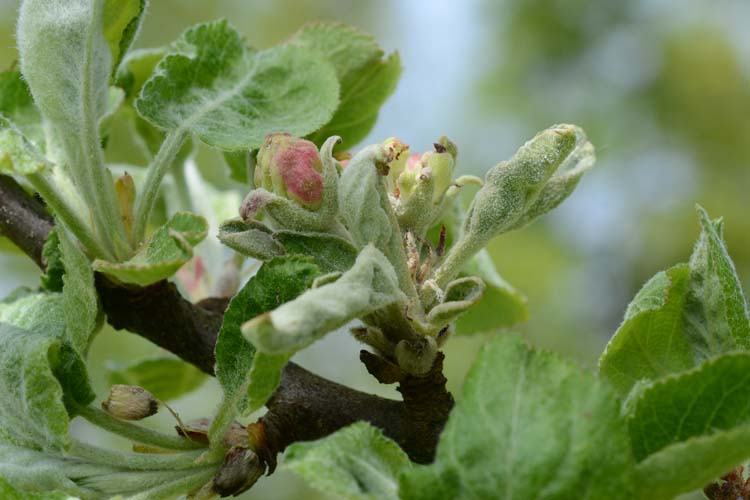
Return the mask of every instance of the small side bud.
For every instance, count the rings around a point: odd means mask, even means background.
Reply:
[[[158,410],[158,402],[150,392],[140,387],[117,384],[112,386],[109,394],[106,400],[101,403],[102,409],[116,418],[124,420],[140,420],[155,414]]]
[[[320,206],[323,198],[324,184],[322,175],[323,167],[319,152],[315,144],[307,140],[295,138],[288,133],[276,133],[268,135],[258,153],[254,179],[256,187],[261,187],[279,196],[293,200],[310,210],[317,210]]]
[[[415,376],[422,376],[428,373],[434,364],[438,350],[437,344],[434,338],[429,336],[425,336],[418,339],[412,340],[401,340],[397,345],[395,351],[395,357],[398,364],[404,371]]]
[[[223,463],[214,477],[213,484],[213,490],[222,497],[232,496],[236,496],[242,493],[251,487],[265,472],[265,467],[257,455],[251,449],[238,446],[235,446],[229,450]]]

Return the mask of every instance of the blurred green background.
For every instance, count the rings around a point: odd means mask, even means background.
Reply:
[[[413,151],[425,150],[443,133],[460,145],[459,173],[481,174],[511,153],[535,132],[559,121],[583,125],[597,148],[598,164],[563,206],[529,228],[497,238],[490,250],[501,274],[529,297],[531,320],[519,328],[535,346],[552,349],[591,368],[639,286],[657,271],[687,259],[699,230],[693,204],[702,203],[713,217],[724,216],[726,240],[746,289],[750,281],[750,29],[750,3],[745,0],[642,0],[626,1],[568,0],[358,1],[242,0],[153,0],[137,46],[150,47],[169,43],[185,28],[199,21],[225,17],[257,48],[280,42],[308,20],[338,20],[371,32],[387,51],[399,50],[406,70],[395,94],[384,107],[368,142],[379,142],[393,134],[411,145]],[[357,344],[341,331],[297,356],[301,363],[319,373],[363,389],[393,396],[392,388],[377,387],[356,360]],[[144,341],[122,332],[104,331],[92,349],[93,372],[100,393],[107,392],[103,375],[106,362],[127,360],[157,352]],[[0,248],[11,251],[0,255],[0,291],[2,295],[19,285],[36,286],[38,273],[30,261],[0,240]],[[282,471],[261,482],[243,497],[260,499],[325,498],[308,489],[291,474]],[[453,391],[460,389],[461,380],[483,339],[454,339],[447,347],[448,374]],[[10,66],[16,59],[13,34],[18,0],[0,0],[0,66]],[[186,419],[210,414],[219,398],[219,387],[211,380],[197,392],[173,404]],[[196,156],[202,173],[218,186],[229,185],[218,155],[203,150]],[[171,426],[170,419],[161,414],[152,425]],[[78,433],[93,432],[79,425]]]

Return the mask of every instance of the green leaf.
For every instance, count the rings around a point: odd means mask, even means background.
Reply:
[[[600,371],[622,394],[626,394],[639,379],[655,380],[663,376],[689,369],[717,354],[737,350],[746,350],[750,341],[750,322],[740,283],[717,228],[721,225],[711,222],[703,209],[699,209],[703,230],[694,250],[689,265],[678,265],[653,277],[636,296],[626,312],[624,321],[608,345],[599,362]]]
[[[288,448],[284,456],[283,466],[292,470],[301,476],[312,486],[321,492],[350,500],[398,500],[398,480],[399,474],[410,469],[411,463],[406,455],[397,444],[384,436],[380,430],[365,422],[357,422],[321,440],[305,443],[295,443]]]
[[[334,69],[314,53],[306,49],[287,45],[253,53],[234,29],[225,20],[201,24],[189,29],[174,43],[171,51],[159,64],[154,74],[144,86],[135,107],[143,117],[163,129],[178,133],[191,132],[208,145],[231,151],[258,148],[267,134],[283,130],[300,137],[317,129],[329,120],[338,103],[338,84]]]
[[[380,145],[374,145],[363,149],[352,158],[341,176],[339,187],[340,201],[340,213],[345,225],[350,232],[356,244],[362,247],[372,242],[381,251],[387,248],[397,226],[388,196],[385,189],[384,178],[381,174],[387,166],[387,151]]]
[[[63,285],[63,276],[65,271],[59,246],[59,239],[57,234],[58,228],[53,228],[45,241],[42,252],[42,259],[46,269],[45,273],[41,277],[42,287],[46,290],[52,292],[58,292],[62,291]]]
[[[632,460],[619,404],[612,391],[589,374],[549,353],[530,350],[519,337],[510,335],[496,338],[484,347],[470,371],[459,399],[440,438],[435,464],[418,468],[402,477],[401,492],[403,500],[493,499],[500,498],[568,499],[632,499]]]
[[[36,147],[15,125],[2,115],[0,115],[0,173],[5,173],[27,175],[39,172],[48,167],[49,163]]]
[[[384,255],[373,246],[369,245],[362,250],[353,266],[334,282],[309,290],[294,300],[287,302],[270,312],[262,314],[242,325],[242,333],[259,350],[269,354],[291,354],[305,347],[326,334],[344,325],[353,319],[367,315],[377,310],[406,299],[399,288],[398,279],[394,270]]]
[[[275,233],[276,240],[280,242],[288,254],[296,254],[311,257],[313,261],[320,269],[321,273],[344,272],[353,266],[357,256],[357,250],[352,244],[340,237],[328,234],[318,233],[308,233],[282,230]]]
[[[35,105],[30,91],[20,72],[13,70],[0,72],[0,113],[16,126],[25,136],[35,144],[38,150],[43,151],[45,147],[45,141],[42,118]]]
[[[276,239],[272,231],[263,224],[252,219],[244,220],[240,218],[235,218],[223,222],[219,228],[218,239],[225,245],[241,254],[260,260],[266,261],[284,254],[284,248]]]
[[[607,346],[599,361],[599,371],[622,395],[626,394],[639,379],[657,379],[666,375],[688,369],[693,366],[694,362],[689,344],[683,333],[683,314],[689,282],[689,269],[687,265],[679,265],[659,273],[643,286],[626,311],[625,319]]]
[[[153,73],[159,62],[167,53],[167,47],[140,49],[131,51],[126,55],[117,71],[115,79],[116,84],[124,90],[126,95],[126,102],[130,103],[137,97],[143,86]]]
[[[64,396],[72,398],[77,404],[88,404],[95,398],[89,386],[83,362],[71,347],[41,328],[34,332],[7,324],[2,317],[0,324],[0,433],[3,438],[17,445],[32,448],[62,451],[70,445],[68,433],[69,418],[64,403]]]
[[[225,162],[229,169],[229,177],[233,180],[242,184],[248,184],[252,175],[248,176],[248,173],[253,171],[255,162],[256,152],[254,151],[238,151],[234,152],[225,152],[223,155]]]
[[[724,352],[735,349],[748,349],[750,345],[750,320],[747,306],[736,270],[722,239],[722,224],[720,220],[712,222],[707,213],[701,206],[697,208],[702,228],[702,232],[696,245],[690,260],[691,276],[691,287],[688,300],[687,320],[692,328],[687,333],[699,357],[705,359],[718,352]]]
[[[174,215],[167,223],[156,230],[152,236],[131,259],[125,262],[115,263],[98,259],[93,262],[93,269],[111,276],[124,283],[129,283],[146,286],[167,278],[173,274],[193,256],[192,248],[204,239],[208,230],[208,223],[203,217],[185,212],[181,212]]]
[[[58,491],[50,491],[39,493],[33,493],[17,490],[9,483],[3,479],[2,474],[3,466],[0,462],[0,498],[7,500],[66,500],[70,498],[69,494]],[[54,483],[47,489],[54,489],[58,486]],[[69,481],[73,487],[76,484],[71,481]],[[38,483],[33,485],[39,487]],[[34,463],[32,467],[38,465]],[[0,455],[2,455],[2,451],[0,451]]]
[[[650,456],[635,466],[636,498],[647,498],[655,500],[674,498],[678,494],[700,489],[726,473],[734,467],[743,463],[749,457],[750,441],[750,426],[744,425],[731,430],[710,435],[692,438],[680,443],[673,444]]]
[[[64,338],[67,325],[65,319],[65,306],[61,293],[30,293],[21,293],[0,303],[0,322],[10,324],[23,329],[42,332],[53,338]]]
[[[643,390],[636,404],[628,423],[633,452],[639,463],[639,476],[655,476],[644,480],[660,494],[649,498],[671,498],[676,495],[705,485],[750,457],[750,412],[745,395],[750,392],[750,353],[726,354],[705,362],[695,369],[665,378],[653,383]],[[676,469],[663,475],[668,468]]]
[[[394,91],[402,70],[399,56],[395,52],[383,60],[384,53],[371,36],[351,27],[339,24],[325,23],[314,23],[303,28],[292,38],[292,44],[309,48],[318,53],[334,66],[340,86],[340,103],[332,119],[322,128],[310,136],[311,141],[321,144],[330,136],[337,135],[343,139],[340,147],[350,148],[367,136],[377,119],[379,109],[385,101]]]
[[[140,27],[147,5],[147,0],[104,0],[102,20],[104,37],[110,49],[113,70],[116,71],[134,40]]]
[[[113,182],[104,162],[100,145],[99,125],[101,118],[107,114],[110,102],[109,82],[112,68],[112,56],[103,32],[103,2],[88,0],[24,0],[19,13],[17,38],[23,76],[41,113],[50,124],[49,133],[55,144],[55,162],[61,164],[88,206],[90,213],[78,214],[85,219],[92,218],[99,233],[98,241],[107,243],[110,253],[124,254],[127,248],[124,226],[117,207]]]
[[[470,335],[480,333],[496,331],[503,328],[508,328],[527,321],[529,316],[526,297],[503,279],[496,270],[487,251],[483,249],[464,268],[464,273],[481,277],[485,284],[485,290],[479,301],[457,320],[455,332],[459,335]]]
[[[65,271],[63,278],[62,302],[64,307],[64,315],[66,322],[66,338],[81,356],[85,356],[93,333],[98,329],[99,305],[98,294],[95,287],[94,274],[88,259],[64,230],[56,230],[60,244],[60,249],[62,261]]]
[[[242,413],[246,414],[262,406],[275,389],[287,357],[282,355],[284,362],[279,368],[279,356],[269,356],[256,352],[255,347],[242,336],[241,325],[248,320],[280,306],[294,299],[310,287],[319,269],[307,259],[292,256],[275,258],[263,264],[256,274],[231,301],[224,315],[222,326],[218,335],[215,349],[216,361],[216,375],[226,395],[233,395],[242,390],[245,384],[249,384],[246,389],[247,397],[240,398],[238,405]]]
[[[477,277],[462,277],[451,282],[446,286],[445,295],[441,303],[433,307],[429,312],[426,319],[439,330],[463,314],[480,301],[484,293],[485,286],[483,281]]]
[[[110,385],[120,384],[138,386],[143,387],[161,400],[170,400],[178,398],[199,388],[208,376],[192,365],[181,360],[173,358],[160,357],[137,360],[124,365],[120,364],[107,364],[107,380]]]

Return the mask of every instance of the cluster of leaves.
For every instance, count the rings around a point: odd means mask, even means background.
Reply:
[[[352,333],[389,363],[411,376],[425,375],[448,337],[503,329],[526,319],[525,299],[499,276],[483,246],[496,236],[527,225],[565,200],[594,160],[593,148],[579,127],[557,124],[529,140],[511,159],[491,168],[485,180],[452,177],[458,148],[445,137],[419,159],[407,164],[408,147],[395,139],[363,148],[342,166],[342,152],[365,137],[401,73],[397,53],[387,57],[370,37],[343,25],[319,24],[304,27],[285,43],[265,50],[251,49],[225,20],[196,25],[167,47],[129,52],[146,8],[145,0],[24,0],[18,25],[21,68],[0,74],[0,171],[20,178],[44,197],[58,224],[43,253],[48,267],[41,291],[16,293],[0,304],[0,491],[24,499],[19,491],[60,491],[83,498],[164,498],[191,491],[202,496],[227,452],[225,438],[234,420],[262,407],[275,391],[288,358],[323,336],[358,321]],[[419,467],[379,431],[361,422],[314,443],[297,443],[288,450],[284,463],[321,489],[349,498],[514,498],[666,498],[703,485],[746,458],[749,413],[736,396],[743,393],[750,335],[747,305],[722,239],[722,226],[700,210],[702,232],[690,262],[656,275],[636,297],[600,362],[600,378],[548,353],[532,351],[514,334],[491,339],[477,358],[441,438],[435,463]],[[168,172],[178,185],[189,151],[196,142],[223,151],[233,179],[256,185],[239,208],[241,217],[222,223],[218,239],[239,253],[263,263],[230,302],[216,344],[216,374],[225,396],[208,432],[209,447],[118,421],[89,406],[94,399],[84,364],[90,341],[103,322],[94,283],[94,271],[119,284],[146,286],[175,275],[210,231],[205,217],[180,210],[167,215],[149,232]],[[140,385],[165,400],[197,388],[204,377],[177,359],[159,357],[111,368],[110,383]],[[110,125],[118,119],[128,123],[152,161],[144,175],[113,177],[104,155]],[[67,431],[75,416],[170,454],[129,454],[100,449],[73,439]],[[459,190],[472,183],[482,185],[465,214],[455,203]],[[181,385],[163,383],[166,374],[181,374]],[[286,181],[289,173],[304,174],[307,184]]]
[[[285,464],[323,491],[334,491],[346,499],[397,498],[510,498],[642,498],[665,499],[700,488],[747,459],[749,414],[746,401],[750,320],[740,284],[723,242],[721,221],[711,221],[703,209],[698,209],[703,230],[689,262],[659,273],[642,288],[629,306],[623,322],[600,359],[599,379],[550,354],[531,350],[512,334],[489,342],[478,356],[440,441],[435,464],[416,467],[375,429],[359,423],[318,442],[294,444],[287,453]]]

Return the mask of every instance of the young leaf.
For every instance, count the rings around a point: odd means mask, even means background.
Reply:
[[[194,366],[178,359],[161,357],[138,360],[124,365],[111,364],[107,366],[107,378],[109,385],[119,384],[142,387],[161,400],[169,400],[178,398],[199,388],[205,381],[207,376]]]
[[[750,456],[750,411],[744,395],[750,392],[750,353],[726,354],[705,362],[695,369],[661,379],[642,390],[628,423],[632,448],[638,464],[638,474],[646,483],[649,498],[671,498],[680,493],[704,486],[718,476],[738,465]]]
[[[113,71],[116,71],[125,55],[135,39],[147,6],[147,0],[104,0],[102,17],[103,29],[103,34],[110,50]]]
[[[22,134],[34,143],[39,151],[44,151],[45,142],[42,118],[35,105],[30,91],[20,72],[13,70],[0,72],[0,114],[9,120],[20,130]]]
[[[411,463],[406,455],[397,444],[384,436],[380,430],[365,422],[357,422],[323,439],[307,443],[295,443],[288,448],[284,456],[283,466],[294,471],[301,476],[312,486],[322,492],[351,500],[398,500],[398,478],[400,473],[407,471],[411,468]]]
[[[319,338],[352,320],[405,299],[399,288],[398,281],[395,271],[383,254],[369,244],[360,253],[353,266],[334,282],[309,290],[294,300],[286,303],[270,312],[259,316],[242,325],[242,334],[260,350],[269,354],[290,354],[307,346]]]
[[[626,394],[638,379],[653,379],[688,369],[717,354],[735,350],[746,350],[750,341],[750,322],[740,283],[722,240],[718,223],[712,223],[705,212],[699,209],[703,230],[694,250],[689,265],[679,265],[656,275],[643,287],[627,310],[624,321],[608,345],[599,362],[600,370],[622,394]]]
[[[64,307],[64,315],[66,323],[66,338],[79,354],[83,357],[87,351],[92,335],[97,328],[97,321],[99,314],[99,305],[98,294],[95,288],[93,271],[88,259],[65,231],[60,229],[56,230],[59,239],[62,264],[65,270],[63,277],[62,303]]]
[[[63,287],[63,276],[65,271],[59,246],[59,239],[57,233],[58,229],[54,228],[50,232],[44,244],[42,252],[42,258],[45,268],[45,272],[41,277],[42,288],[47,291],[54,292],[61,292]]]
[[[352,158],[341,176],[339,189],[340,201],[340,213],[356,244],[362,247],[372,242],[381,251],[385,250],[394,234],[394,224],[395,218],[385,188],[384,179],[379,171],[386,167],[388,160],[386,148],[380,145],[373,145],[362,150]]]
[[[656,275],[644,285],[626,311],[624,321],[608,344],[599,361],[599,372],[624,396],[639,379],[655,379],[695,366],[690,346],[683,333],[683,314],[689,281],[689,269],[687,265],[679,265]]]
[[[37,493],[21,492],[14,488],[0,476],[0,498],[7,500],[66,500],[70,498],[67,494],[59,491]]]
[[[113,182],[104,164],[100,146],[99,123],[108,110],[110,77],[112,65],[112,55],[103,31],[103,2],[87,0],[24,0],[19,13],[17,41],[21,58],[21,70],[41,113],[52,124],[52,135],[63,151],[65,167],[88,205],[100,231],[108,233],[99,235],[100,239],[113,244],[115,253],[124,253],[127,244],[123,225],[116,206]]]
[[[131,51],[126,55],[117,71],[115,79],[117,85],[125,91],[126,99],[126,103],[132,103],[140,92],[143,86],[153,73],[159,62],[167,53],[167,47],[160,47],[158,48],[140,49]]]
[[[722,224],[720,220],[712,222],[703,207],[697,207],[702,231],[690,260],[691,278],[691,286],[688,298],[687,320],[692,328],[687,332],[699,357],[705,359],[718,352],[724,352],[734,349],[750,349],[750,320],[747,306],[736,270],[722,239]]]
[[[283,255],[285,251],[283,247],[276,239],[272,231],[263,224],[252,219],[245,220],[238,218],[223,221],[219,228],[218,239],[225,245],[241,254],[264,261]]]
[[[341,24],[323,23],[315,23],[303,27],[291,40],[292,44],[312,49],[333,65],[340,85],[341,101],[332,119],[319,130],[310,136],[311,141],[321,144],[330,136],[337,135],[342,138],[341,147],[350,148],[366,137],[376,121],[379,109],[385,101],[394,91],[402,70],[399,56],[395,52],[383,60],[384,54],[372,37],[353,28]]]
[[[203,217],[185,212],[181,212],[174,215],[169,221],[154,232],[150,240],[129,260],[121,263],[111,262],[98,259],[93,262],[93,269],[111,276],[124,283],[129,283],[146,286],[167,278],[173,274],[193,256],[192,248],[203,240],[207,234],[208,224]]]
[[[216,376],[228,396],[234,395],[248,382],[247,397],[238,398],[240,411],[245,414],[262,406],[275,389],[287,357],[282,356],[284,363],[274,363],[278,357],[264,355],[256,351],[255,347],[242,336],[241,325],[248,320],[280,306],[294,299],[310,287],[319,269],[307,259],[293,256],[276,258],[264,263],[255,275],[231,301],[224,315],[223,323],[218,336],[215,349],[216,361]]]
[[[275,233],[275,239],[281,243],[288,254],[296,254],[311,257],[322,273],[343,272],[352,267],[357,257],[357,250],[351,243],[340,237],[328,234],[316,233],[306,233],[283,230]]]
[[[50,165],[49,163],[36,147],[15,125],[2,115],[0,115],[0,173],[5,173],[25,175],[33,174],[42,171]]]
[[[70,445],[68,433],[69,416],[63,401],[65,395],[79,404],[88,404],[95,398],[89,386],[83,362],[69,346],[42,329],[33,332],[0,321],[0,406],[0,437],[17,445],[31,448],[62,451]]]
[[[402,477],[401,492],[403,500],[469,498],[484,499],[507,498],[535,498],[632,499],[632,461],[619,403],[610,390],[588,374],[549,353],[532,351],[516,336],[503,336],[495,339],[485,346],[470,371],[459,399],[441,436],[434,465],[418,468]]]
[[[446,325],[457,318],[475,305],[482,298],[485,288],[484,283],[480,278],[474,277],[463,277],[450,282],[446,287],[445,296],[442,302],[431,309],[427,316],[427,321],[439,329]]]
[[[487,251],[483,249],[469,261],[463,270],[462,274],[474,275],[483,279],[485,287],[482,297],[466,313],[459,317],[456,323],[456,335],[470,335],[478,333],[497,331],[499,329],[511,327],[528,320],[528,310],[526,297],[503,279],[498,273]]]
[[[313,52],[299,47],[279,46],[262,52],[252,52],[239,35],[225,20],[197,25],[187,30],[173,45],[170,53],[161,60],[154,74],[146,83],[135,105],[140,115],[161,128],[177,134],[192,133],[208,145],[231,151],[258,148],[269,133],[283,130],[300,137],[315,130],[328,121],[337,105],[339,88],[333,68]]]

